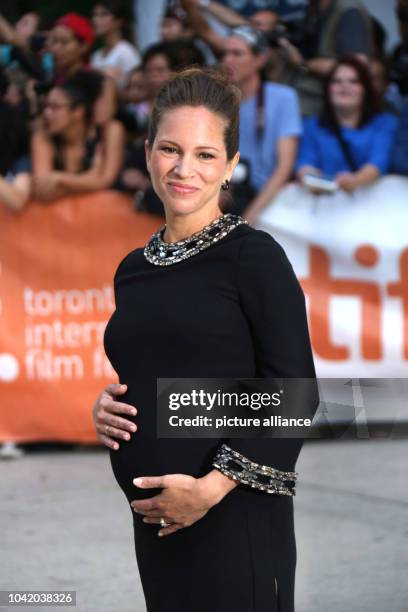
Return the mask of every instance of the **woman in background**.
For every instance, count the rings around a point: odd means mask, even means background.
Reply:
[[[380,101],[374,88],[368,67],[355,57],[346,57],[339,60],[326,81],[324,93],[324,107],[321,116],[305,119],[304,130],[296,166],[298,178],[302,181],[306,174],[325,175],[335,180],[339,188],[350,193],[354,192],[357,188],[372,184],[379,176],[387,173],[396,132],[398,120],[393,114],[380,112]]]
[[[32,164],[34,197],[47,201],[73,193],[86,192],[109,188],[116,179],[123,161],[124,133],[122,125],[116,121],[110,121],[101,127],[94,122],[94,106],[102,88],[103,76],[93,71],[78,71],[74,76],[51,90],[47,97],[43,113],[43,126],[34,133],[32,139]]]
[[[60,17],[55,23],[50,33],[48,44],[49,49],[53,56],[55,68],[54,80],[54,84],[58,84],[71,77],[79,70],[86,68],[89,64],[90,50],[94,40],[94,36],[92,26],[89,20],[77,13],[71,12]]]
[[[120,87],[125,84],[128,73],[139,65],[141,60],[140,55],[135,47],[123,37],[123,31],[126,15],[122,2],[118,0],[100,0],[94,5],[92,17],[92,21],[95,35],[102,40],[102,47],[92,54],[91,61],[91,65],[95,68],[114,78]]]

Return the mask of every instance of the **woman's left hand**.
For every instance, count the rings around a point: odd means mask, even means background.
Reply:
[[[143,488],[164,488],[160,494],[148,499],[131,501],[133,510],[145,516],[143,522],[160,525],[160,519],[163,518],[170,526],[162,528],[158,535],[168,535],[191,525],[203,517],[213,505],[219,501],[214,490],[207,485],[204,478],[196,478],[183,474],[170,474],[162,476],[138,478],[133,481],[136,486]]]
[[[359,186],[357,178],[354,173],[348,172],[342,172],[337,174],[335,178],[338,187],[342,189],[348,193],[353,193]]]

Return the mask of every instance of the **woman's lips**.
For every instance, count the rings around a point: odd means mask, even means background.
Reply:
[[[190,194],[194,193],[199,189],[195,187],[194,186],[181,184],[180,183],[170,182],[172,183],[168,183],[168,187],[173,191],[179,194]]]

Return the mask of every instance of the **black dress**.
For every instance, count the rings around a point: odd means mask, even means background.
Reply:
[[[315,373],[307,325],[304,296],[287,257],[278,243],[266,233],[241,223],[215,244],[183,261],[164,267],[148,263],[141,248],[132,251],[120,264],[114,278],[116,308],[105,331],[105,350],[122,383],[129,385],[123,400],[137,407],[138,414],[130,419],[137,423],[138,429],[129,442],[121,441],[119,451],[110,450],[112,468],[118,483],[129,501],[157,495],[160,489],[139,489],[132,484],[133,477],[180,473],[201,477],[213,469],[212,462],[222,441],[215,439],[157,439],[156,434],[156,378],[299,377],[314,377]],[[159,526],[142,522],[143,515],[132,512],[137,560],[148,612],[293,612],[296,556],[292,497],[265,493],[240,484],[196,523],[163,538],[157,536]],[[283,470],[293,471],[303,440],[299,439],[226,439],[228,445],[254,461]],[[275,578],[279,587],[276,595]]]

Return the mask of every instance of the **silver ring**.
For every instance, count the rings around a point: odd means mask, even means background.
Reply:
[[[109,425],[105,425],[105,434],[108,435]]]
[[[171,524],[166,522],[164,518],[162,517],[160,520],[160,524],[162,528],[167,527],[171,525]]]

